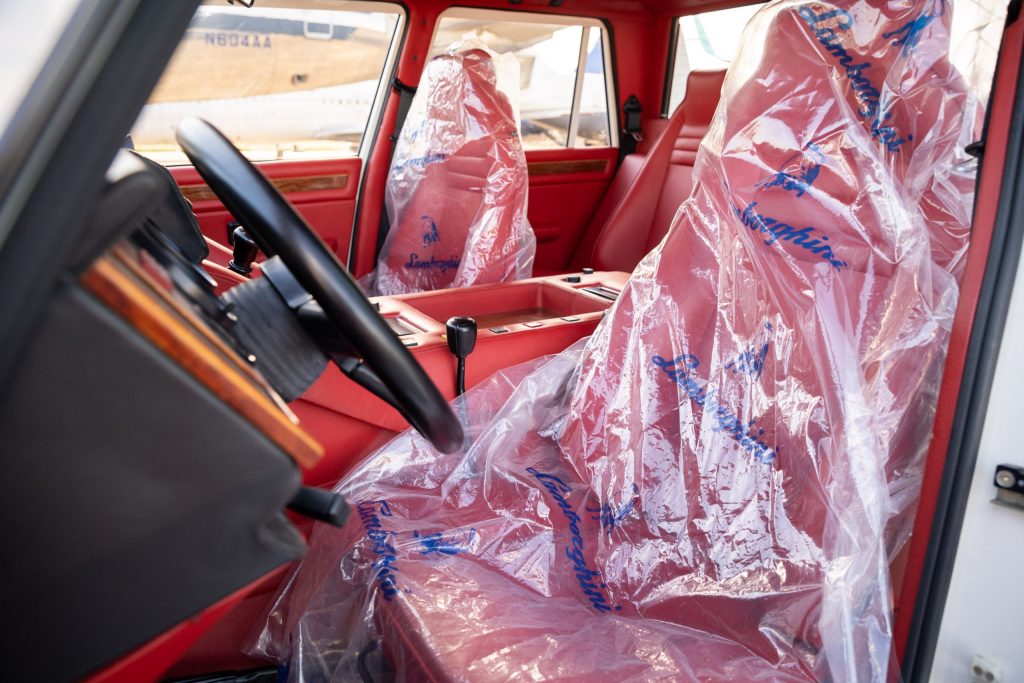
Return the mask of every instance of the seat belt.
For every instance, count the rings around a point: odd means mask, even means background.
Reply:
[[[399,98],[398,105],[393,133],[389,137],[391,148],[388,160],[388,167],[389,171],[394,156],[396,147],[417,88],[406,84],[396,77],[392,83],[392,88],[397,94]],[[385,239],[390,229],[390,224],[386,204],[382,207],[374,259],[374,265],[377,261]]]
[[[633,94],[628,97],[622,108],[623,116],[623,124],[620,144],[619,163],[627,155],[635,152],[637,145],[642,139],[642,106],[637,96]]]

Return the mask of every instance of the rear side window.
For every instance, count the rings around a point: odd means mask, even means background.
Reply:
[[[674,58],[669,70],[670,76],[668,95],[665,114],[672,114],[685,96],[686,79],[692,70],[720,70],[727,69],[737,54],[743,29],[761,5],[746,6],[685,16],[678,18],[675,29]]]
[[[452,44],[473,37],[495,52],[514,54],[520,69],[519,106],[524,147],[528,149],[603,146],[617,145],[609,115],[610,82],[607,37],[599,21],[589,19],[511,12],[459,9],[446,11],[438,21],[430,51],[430,58],[443,52]]]
[[[176,126],[184,117],[199,116],[220,128],[251,161],[332,158],[357,154],[381,91],[382,75],[391,57],[402,16],[400,8],[381,3],[343,3],[344,10],[318,9],[273,6],[262,1],[252,8],[220,2],[201,6],[131,133],[136,150],[166,165],[189,163],[174,141]]]

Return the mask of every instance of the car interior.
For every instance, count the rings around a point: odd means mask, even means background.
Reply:
[[[29,271],[46,284],[5,307],[0,406],[9,519],[1,601],[11,622],[0,672],[13,680],[170,681],[366,680],[927,680],[943,505],[979,318],[1005,245],[1008,169],[1019,130],[1020,3],[998,3],[977,25],[1000,40],[961,52],[954,3],[653,0],[407,0],[403,3],[312,0],[210,0],[126,11],[109,59],[120,58],[87,105],[102,113],[104,96],[120,105],[86,158],[99,169],[60,220],[39,220],[57,195],[35,192],[0,249],[0,287]],[[325,97],[361,122],[333,131],[292,132],[303,112],[313,119]],[[72,156],[38,182],[84,173]],[[82,24],[113,32],[122,16],[113,11]]]

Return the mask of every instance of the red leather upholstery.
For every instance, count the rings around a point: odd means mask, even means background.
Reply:
[[[630,155],[625,158],[605,197],[594,216],[571,264],[577,268],[587,266],[600,270],[632,271],[643,256],[659,243],[666,233],[677,210],[692,190],[692,173],[698,147],[710,124],[719,101],[725,71],[692,71],[688,77],[685,97],[659,133],[646,155]]]
[[[498,89],[493,60],[484,50],[474,49],[460,53],[439,55],[428,65],[424,81],[426,102],[421,111],[414,102],[397,148],[389,179],[387,199],[391,228],[381,253],[375,280],[375,293],[383,295],[432,290],[528,278],[536,244],[526,219],[528,179],[525,159],[518,133],[518,122],[508,98]]]
[[[359,514],[359,524],[315,541],[299,591],[305,591],[301,631],[293,614],[283,621],[305,641],[292,666],[313,672],[325,662],[309,652],[339,646],[339,625],[367,601],[400,671],[461,680],[886,680],[891,666],[888,561],[905,538],[957,292],[957,280],[969,233],[974,175],[962,146],[979,131],[974,103],[948,60],[950,14],[941,0],[924,6],[851,0],[840,5],[778,3],[758,14],[745,36],[764,49],[727,77],[723,104],[694,167],[695,186],[664,240],[646,256],[585,348],[568,350],[517,382],[500,378],[464,408],[476,423],[467,451],[444,459],[407,433],[341,484]]]

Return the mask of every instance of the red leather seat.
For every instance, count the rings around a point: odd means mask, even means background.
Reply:
[[[667,232],[680,205],[690,195],[693,185],[692,175],[698,147],[707,131],[719,102],[725,70],[717,71],[693,71],[688,75],[685,97],[654,139],[645,155],[636,154],[625,157],[614,179],[591,221],[571,262],[572,268],[593,267],[598,270],[631,272],[643,257],[660,242]]]
[[[343,670],[344,660],[320,653],[361,648],[372,625],[404,676],[467,680],[885,680],[891,667],[888,561],[906,538],[970,226],[974,176],[962,147],[978,133],[980,118],[961,78],[947,62],[949,12],[927,13],[935,9],[863,2],[780,4],[759,13],[744,40],[763,45],[763,54],[740,60],[725,82],[723,106],[695,163],[693,195],[680,209],[666,238],[642,262],[590,342],[530,368],[518,368],[469,394],[472,442],[465,452],[444,457],[407,432],[340,484],[359,518],[342,532],[316,535],[285,614],[277,615],[294,639],[292,669],[315,676]]]
[[[530,277],[536,241],[526,218],[528,175],[514,111],[507,97],[498,88],[493,60],[485,50],[474,49],[433,58],[425,70],[422,89],[413,104],[396,149],[385,198],[392,224],[380,255],[375,281],[376,294],[396,294],[499,282]]]

